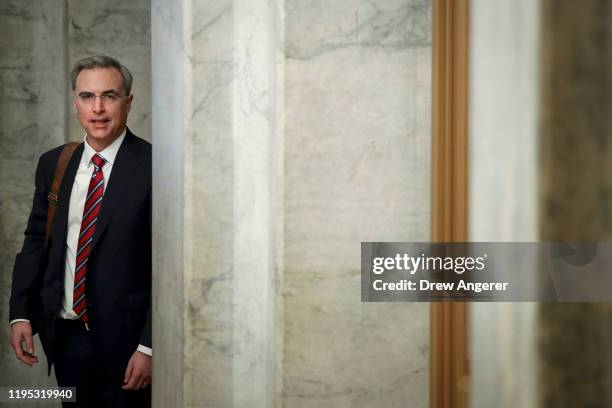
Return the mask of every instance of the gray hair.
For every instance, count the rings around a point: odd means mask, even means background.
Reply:
[[[80,72],[85,69],[104,68],[114,68],[119,71],[123,78],[123,86],[128,95],[130,94],[133,80],[132,73],[117,60],[108,56],[96,55],[88,57],[79,60],[75,63],[71,72],[71,82],[72,90],[76,90],[76,80]]]

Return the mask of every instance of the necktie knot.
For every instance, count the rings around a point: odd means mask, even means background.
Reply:
[[[96,154],[93,155],[91,160],[95,166],[99,169],[102,168],[102,167],[106,161],[103,157],[96,153]]]

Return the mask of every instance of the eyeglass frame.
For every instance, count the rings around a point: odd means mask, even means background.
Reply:
[[[114,91],[107,91],[100,95],[97,95],[91,92],[84,91],[77,94],[73,94],[73,97],[79,102],[85,105],[92,106],[95,102],[97,98],[100,98],[101,102],[106,103],[112,104],[118,102],[122,98],[130,96],[132,94],[123,95],[119,95]],[[88,96],[93,99],[87,100],[83,99],[83,96]]]

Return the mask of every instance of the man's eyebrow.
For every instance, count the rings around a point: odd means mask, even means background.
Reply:
[[[109,89],[111,90],[106,90],[101,93],[102,94],[114,93],[119,94],[119,92],[118,91],[114,89]],[[85,90],[80,92],[79,91],[79,95],[86,94],[94,94],[94,92],[89,91]]]

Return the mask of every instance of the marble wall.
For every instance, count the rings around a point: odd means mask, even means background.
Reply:
[[[428,405],[429,311],[427,304],[362,304],[359,299],[360,283],[360,241],[429,241],[429,192],[431,97],[431,5],[429,1],[331,1],[306,3],[296,0],[287,0],[285,6],[285,101],[284,256],[283,261],[284,337],[282,407],[391,407]]]
[[[0,301],[0,317],[6,324],[8,317],[8,301],[14,257],[21,247],[27,216],[31,207],[34,172],[38,157],[44,152],[69,140],[82,140],[83,134],[75,117],[69,92],[69,70],[75,59],[92,54],[106,53],[120,59],[133,72],[135,100],[128,124],[134,132],[151,141],[150,106],[150,9],[148,0],[96,2],[61,0],[22,1],[2,0],[0,4],[0,186]],[[0,325],[0,337],[4,343],[0,350],[0,385],[16,384],[51,385],[55,379],[46,376],[45,360],[39,343],[36,347],[42,362],[37,368],[30,369],[17,362],[11,349],[7,346],[8,324]]]
[[[41,346],[36,336],[35,350],[41,358],[41,362],[32,369],[15,360],[13,349],[8,346],[8,307],[12,270],[15,255],[21,248],[25,226],[32,202],[34,171],[40,154],[64,142],[65,138],[64,127],[66,117],[64,85],[66,81],[65,60],[66,51],[61,27],[64,20],[64,10],[53,1],[7,1],[0,1],[0,187],[0,273],[0,337],[2,344],[0,348],[0,386],[17,385],[41,386],[54,384],[54,379],[46,375],[46,365]]]
[[[431,63],[430,2],[422,1],[301,2],[263,1],[152,2],[153,119],[155,172],[154,218],[162,221],[156,225],[154,271],[156,308],[167,313],[155,317],[154,345],[163,358],[154,361],[156,372],[164,372],[154,380],[155,406],[236,406],[346,407],[428,405],[428,308],[426,304],[372,305],[360,304],[359,256],[360,240],[429,240],[429,187]]]
[[[100,2],[96,1],[66,0],[67,22],[65,26],[69,66],[79,59],[91,55],[108,55],[117,59],[130,70],[134,78],[132,89],[134,100],[128,121],[128,125],[135,134],[151,142],[151,77],[150,0],[132,0],[128,1],[114,0]],[[68,139],[81,141],[84,133],[74,113],[74,107],[69,105]]]

